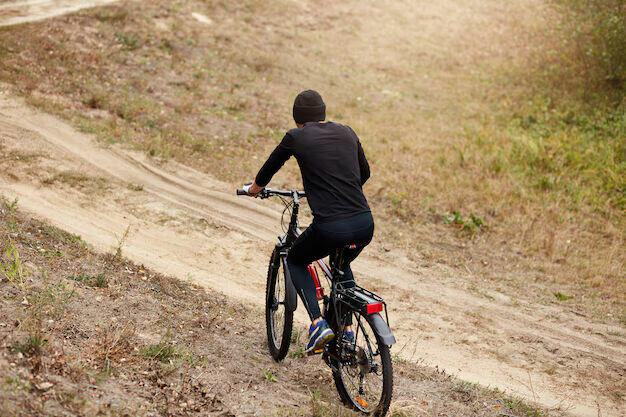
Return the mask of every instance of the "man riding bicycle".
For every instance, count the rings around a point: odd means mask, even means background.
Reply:
[[[300,167],[305,193],[314,218],[312,223],[295,241],[288,254],[287,263],[292,281],[306,308],[312,323],[309,330],[310,339],[305,351],[309,353],[316,352],[334,338],[334,334],[321,314],[316,295],[315,285],[307,267],[310,263],[329,255],[333,257],[337,250],[351,244],[357,247],[348,254],[341,279],[348,286],[355,285],[350,263],[372,239],[374,230],[374,221],[362,188],[370,175],[370,169],[358,137],[350,127],[329,121],[325,123],[326,107],[321,96],[315,90],[305,90],[296,97],[293,107],[293,115],[297,128],[288,131],[257,174],[254,183],[244,187],[249,195],[256,196],[270,181],[273,176],[293,154]],[[347,327],[346,337],[353,338],[354,332]]]

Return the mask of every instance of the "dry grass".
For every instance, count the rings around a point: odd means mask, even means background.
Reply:
[[[8,82],[31,103],[72,120],[82,130],[94,133],[104,142],[121,142],[160,158],[172,158],[236,184],[252,177],[265,157],[292,123],[289,109],[295,93],[305,88],[317,88],[327,100],[329,119],[350,124],[362,138],[374,174],[365,189],[379,222],[378,238],[406,248],[411,257],[422,264],[447,263],[487,287],[528,288],[527,293],[540,298],[557,291],[577,296],[567,302],[602,319],[623,318],[626,289],[623,211],[615,200],[623,190],[623,157],[618,148],[612,150],[614,186],[588,179],[608,174],[605,169],[589,175],[582,169],[553,174],[525,169],[528,160],[514,157],[513,142],[535,147],[530,129],[517,122],[542,112],[546,97],[559,99],[560,90],[551,90],[550,70],[563,67],[568,52],[562,50],[555,29],[559,18],[540,0],[511,3],[471,0],[459,7],[453,2],[293,2],[285,0],[232,2],[187,0],[178,2],[130,2],[79,13],[38,24],[0,29],[0,80]],[[472,213],[487,226],[474,233],[461,233],[443,221],[454,210],[466,218]],[[278,186],[298,186],[297,166],[292,160],[273,182]],[[541,157],[549,157],[577,131],[564,129],[551,139],[557,145],[537,148]],[[576,97],[566,97],[568,102],[546,108],[564,113]],[[191,16],[192,11],[207,15],[213,24],[201,23]],[[562,90],[576,86],[576,79],[569,77]],[[585,109],[572,108],[575,114],[584,115]],[[556,117],[534,125],[549,125]],[[534,104],[524,107],[530,97]]]

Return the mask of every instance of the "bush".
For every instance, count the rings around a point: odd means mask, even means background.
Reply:
[[[587,73],[592,76],[596,75],[621,88],[623,82],[626,78],[626,9],[623,0],[554,0],[565,17],[570,35],[578,46],[579,55]]]

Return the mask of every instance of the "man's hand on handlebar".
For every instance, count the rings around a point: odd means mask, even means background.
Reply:
[[[258,186],[255,181],[254,183],[245,184],[242,188],[243,190],[247,192],[248,195],[253,197],[257,197],[259,193],[260,192],[265,188],[260,186]]]

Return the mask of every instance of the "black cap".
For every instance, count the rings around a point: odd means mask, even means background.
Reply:
[[[302,124],[313,121],[321,121],[325,120],[326,114],[326,106],[319,93],[313,90],[307,90],[299,93],[294,101],[293,110],[293,118],[297,124]]]

